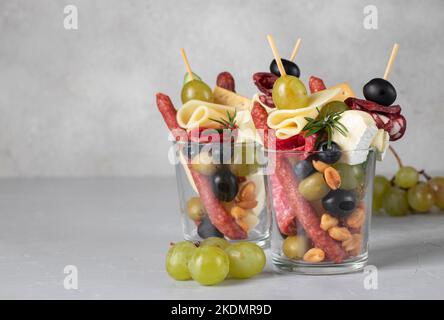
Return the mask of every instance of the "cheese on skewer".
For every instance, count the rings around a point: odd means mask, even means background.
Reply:
[[[317,108],[321,109],[323,105],[330,101],[338,94],[340,89],[330,89],[324,90],[309,96],[309,103],[307,107],[298,109],[276,109],[269,114],[267,123],[270,128],[275,130],[277,139],[287,139],[300,133],[307,122],[306,117],[315,118],[318,114]]]

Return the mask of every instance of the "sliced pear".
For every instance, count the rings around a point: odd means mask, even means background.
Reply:
[[[216,86],[213,92],[213,97],[214,103],[230,106],[234,107],[238,110],[249,110],[252,104],[252,100],[230,91],[220,87]]]

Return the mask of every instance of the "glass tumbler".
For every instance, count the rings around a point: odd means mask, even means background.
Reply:
[[[263,149],[259,144],[252,142],[234,143],[230,142],[210,143],[188,142],[175,142],[173,156],[175,163],[177,185],[182,219],[184,238],[191,241],[200,241],[209,237],[222,237],[232,242],[241,241],[248,241],[253,242],[263,247],[269,247],[269,242],[271,230],[271,213],[267,207],[266,184],[262,163],[264,158]]]
[[[375,168],[375,152],[373,149],[342,151],[337,155],[326,152],[281,151],[269,150],[265,151],[270,167],[267,174],[268,197],[274,219],[271,244],[273,264],[277,270],[307,274],[336,274],[357,271],[363,268],[367,263],[369,233],[372,208],[372,197]]]

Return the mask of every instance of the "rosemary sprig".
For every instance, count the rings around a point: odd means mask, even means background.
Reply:
[[[340,121],[343,111],[334,112],[321,117],[320,111],[317,107],[318,115],[315,119],[308,117],[304,117],[307,122],[302,131],[306,131],[305,136],[306,137],[313,135],[317,133],[320,133],[316,141],[316,145],[319,143],[323,136],[323,132],[327,134],[328,147],[330,147],[332,142],[333,131],[335,130],[344,136],[346,136],[348,131],[347,129]]]
[[[227,115],[227,119],[221,118],[219,119],[209,118],[209,120],[213,121],[220,124],[222,127],[222,129],[226,129],[233,130],[237,128],[236,117],[237,114],[235,110],[232,116],[228,110],[226,111]]]

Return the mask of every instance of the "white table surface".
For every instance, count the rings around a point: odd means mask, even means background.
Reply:
[[[0,298],[19,299],[26,298],[53,299],[269,299],[371,299],[444,298],[444,214],[414,215],[402,218],[374,217],[373,221],[369,264],[376,265],[378,272],[378,290],[365,290],[363,273],[333,276],[306,276],[274,273],[269,263],[262,274],[252,279],[241,281],[229,280],[215,287],[203,287],[192,281],[177,282],[169,278],[164,269],[164,259],[170,241],[181,240],[181,231],[176,193],[175,181],[171,178],[93,178],[87,179],[0,179]],[[79,276],[79,290],[67,290],[63,288],[64,270],[65,265],[76,265]]]

